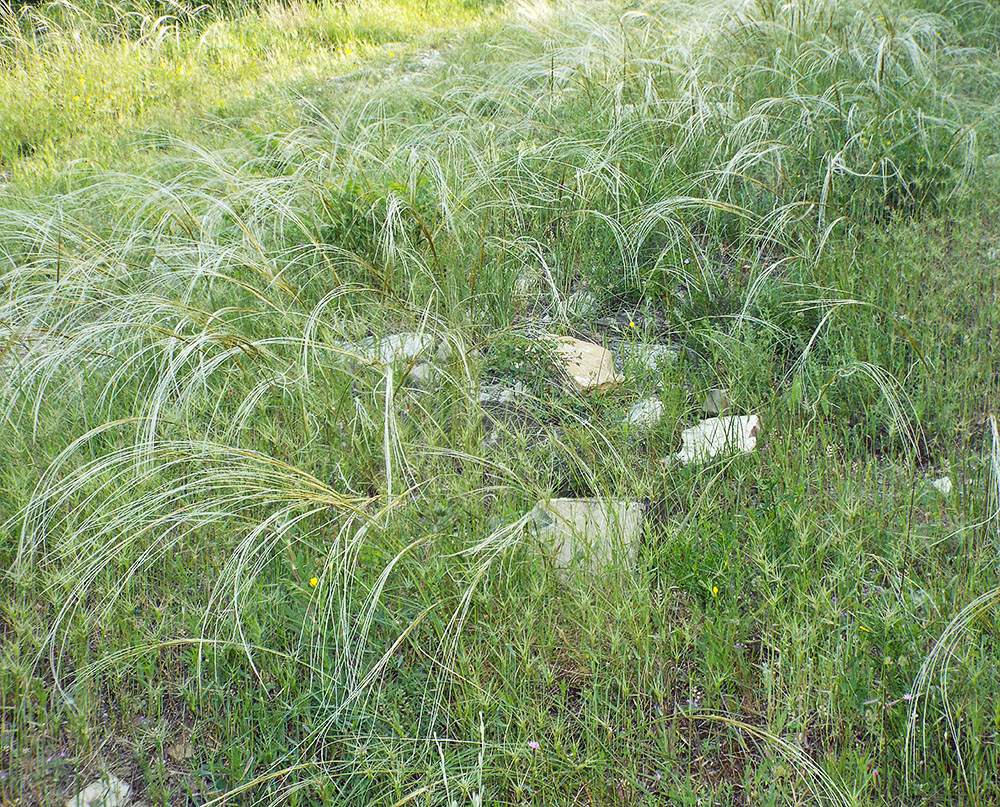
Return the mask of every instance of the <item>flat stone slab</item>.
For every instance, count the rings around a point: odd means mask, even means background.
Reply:
[[[642,524],[642,505],[632,500],[587,498],[580,499],[557,498],[539,501],[532,511],[534,527],[543,551],[552,558],[557,569],[563,577],[573,568],[604,569],[617,564],[630,565],[636,557]]]
[[[750,452],[754,450],[761,427],[761,422],[758,415],[742,416],[716,417],[706,419],[694,426],[681,432],[683,447],[674,457],[683,464],[704,461],[722,453],[731,451]]]
[[[125,807],[130,800],[131,789],[128,784],[112,775],[108,774],[101,779],[89,785],[66,802],[66,807]]]
[[[579,389],[584,392],[601,391],[622,384],[624,377],[616,373],[613,354],[599,345],[567,336],[553,336],[558,358],[568,375]]]

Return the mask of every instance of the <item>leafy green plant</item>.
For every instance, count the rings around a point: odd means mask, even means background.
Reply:
[[[493,337],[484,345],[483,358],[483,365],[485,372],[507,383],[520,383],[540,396],[552,384],[555,365],[555,348],[551,341],[539,336],[513,332],[506,332]]]

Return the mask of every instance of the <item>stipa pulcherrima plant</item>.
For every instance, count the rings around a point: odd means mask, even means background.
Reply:
[[[705,173],[712,194],[764,213],[761,204],[772,207],[767,217],[790,224],[804,217],[819,229],[842,220],[862,223],[933,208],[959,191],[977,163],[977,129],[989,107],[989,97],[957,99],[951,71],[974,70],[978,54],[959,44],[949,21],[933,14],[853,11],[822,2],[752,7],[734,14],[723,37],[738,43],[739,52],[758,56],[732,68],[728,83],[709,84],[706,94],[715,101],[706,109],[703,130],[724,132],[715,142],[712,162],[720,166]]]
[[[706,336],[737,350],[741,329],[758,320],[756,301],[793,257],[815,258],[840,223],[919,206],[958,186],[953,176],[922,176],[921,156],[963,172],[974,154],[973,110],[950,104],[932,67],[965,57],[947,46],[947,28],[939,18],[914,17],[902,33],[811,4],[775,9],[749,7],[673,37],[664,15],[589,4],[558,16],[544,5],[521,9],[521,24],[494,46],[503,59],[446,80],[414,82],[330,111],[312,105],[305,125],[268,143],[261,158],[197,151],[177,163],[172,180],[106,176],[40,212],[3,211],[4,273],[2,427],[41,432],[52,400],[75,400],[86,417],[10,528],[21,540],[14,570],[23,577],[37,566],[62,569],[71,593],[48,639],[55,646],[78,607],[95,620],[112,608],[124,585],[174,548],[222,532],[228,555],[206,602],[199,652],[237,646],[254,672],[258,655],[280,653],[319,681],[324,705],[301,750],[303,771],[322,767],[330,776],[352,766],[324,760],[321,746],[352,718],[372,727],[387,717],[380,686],[390,661],[433,618],[445,625],[419,701],[419,728],[434,731],[475,588],[522,542],[517,507],[497,508],[498,523],[448,545],[426,516],[435,500],[505,499],[529,505],[545,491],[527,485],[518,469],[482,456],[473,440],[481,414],[471,390],[476,368],[469,347],[531,304],[559,306],[582,260],[599,256],[641,291],[712,290],[710,246],[768,258],[721,334],[718,318]],[[291,545],[323,557],[296,652],[263,647],[249,634],[245,611],[265,574],[283,561]],[[402,329],[430,334],[453,348],[431,397],[405,382],[413,363],[384,363],[359,354],[362,340]],[[595,492],[614,480],[627,492],[636,477],[607,434],[565,409],[560,413],[607,449],[601,477],[552,431],[553,444]],[[835,803],[844,803],[842,790],[781,738],[725,715],[716,722],[775,748]],[[839,377],[866,377],[880,388],[911,447],[920,438],[903,391],[880,367],[858,362],[839,369]],[[437,574],[431,593],[395,622],[380,620],[391,591],[429,576]],[[90,595],[107,567],[126,557],[126,575],[94,604]],[[332,468],[301,467],[302,445],[326,451],[343,441]],[[802,363],[809,359],[827,317],[803,338]],[[257,435],[271,411],[280,411],[283,428]],[[412,752],[413,770],[428,770],[417,743],[400,742]],[[722,25],[715,58],[700,38]],[[285,767],[240,788],[286,775]],[[833,312],[845,301],[816,302]]]
[[[431,477],[412,468],[421,455],[433,457],[443,429],[433,415],[450,384],[460,409],[471,388],[464,343],[444,324],[385,296],[384,290],[343,286],[327,291],[310,288],[311,272],[329,272],[322,247],[301,266],[297,247],[287,263],[261,246],[267,236],[223,200],[220,208],[199,193],[180,206],[186,217],[172,231],[173,207],[185,188],[159,188],[137,204],[137,219],[124,238],[99,237],[63,218],[57,230],[21,228],[24,240],[13,244],[26,258],[4,278],[17,290],[3,314],[14,326],[5,335],[5,425],[38,433],[48,401],[77,398],[86,412],[109,420],[70,442],[40,481],[29,505],[7,527],[21,537],[14,573],[24,578],[38,568],[62,567],[61,579],[73,581],[48,635],[51,646],[62,646],[77,610],[86,607],[86,624],[98,625],[125,590],[165,556],[215,533],[227,535],[228,557],[205,604],[204,634],[188,644],[209,655],[235,645],[256,675],[259,655],[279,653],[246,635],[244,613],[270,567],[294,547],[319,548],[325,557],[315,588],[316,615],[303,623],[302,655],[289,658],[315,677],[330,717],[324,717],[307,742],[323,745],[345,720],[377,714],[377,690],[387,662],[438,603],[427,604],[374,659],[367,642],[386,585],[428,569],[404,569],[430,535],[399,545],[389,533],[397,510],[418,507]],[[350,403],[336,429],[359,437],[380,458],[376,492],[366,496],[345,491],[366,481],[338,470],[340,481],[326,482],[280,457],[254,449],[254,421],[274,397],[300,422],[293,432],[317,441],[333,400],[344,396]],[[363,341],[343,327],[352,306],[414,323],[419,333],[433,333],[452,347],[452,366],[441,368],[435,403],[403,386],[407,369],[361,355]],[[514,519],[462,551],[470,559],[468,584],[445,628],[442,665],[454,651],[470,598],[497,555],[515,545],[524,522]],[[359,584],[359,556],[372,549],[388,559],[372,588]],[[492,495],[519,484],[516,472],[494,465]],[[95,603],[93,589],[102,587],[110,566],[125,562],[125,570]],[[434,726],[440,690],[430,681],[425,724]],[[404,437],[399,420],[404,405],[423,414]],[[56,666],[52,676],[71,704],[73,687]],[[447,460],[483,463],[448,447]],[[234,233],[244,242],[235,248],[218,244]],[[172,208],[162,219],[150,214],[160,202]],[[152,241],[156,255],[144,266],[141,259]],[[37,282],[51,269],[50,282]]]
[[[936,731],[939,740],[953,749],[963,788],[974,804],[979,799],[978,784],[970,778],[966,762],[970,732],[960,722],[949,694],[949,686],[954,684],[953,666],[962,667],[962,647],[975,635],[977,623],[995,614],[1000,604],[1000,587],[995,587],[979,596],[959,611],[946,626],[923,661],[908,698],[909,704],[905,746],[906,782],[911,787],[919,785],[929,742]],[[989,475],[986,496],[987,517],[981,522],[967,527],[962,531],[982,529],[985,537],[991,537],[995,543],[1000,543],[1000,436],[996,416],[989,416]],[[929,719],[938,709],[941,717],[930,724]]]

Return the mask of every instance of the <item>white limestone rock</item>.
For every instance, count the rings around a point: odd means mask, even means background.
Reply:
[[[617,349],[617,355],[622,362],[627,362],[646,369],[652,372],[659,372],[662,366],[676,361],[681,351],[674,346],[661,344],[639,344],[624,342]]]
[[[591,316],[597,308],[597,298],[592,292],[585,290],[579,290],[570,295],[566,304],[566,312],[572,316],[583,318]]]
[[[602,391],[618,385],[624,381],[624,377],[616,373],[612,352],[596,344],[566,336],[556,336],[554,340],[557,356],[570,378],[581,391],[587,392]]]
[[[421,68],[426,69],[438,67],[444,64],[444,60],[440,52],[434,48],[429,50],[422,52],[417,55],[417,61]]]
[[[524,394],[525,390],[523,383],[517,380],[511,388],[500,384],[485,385],[480,388],[478,398],[480,405],[489,404],[507,404],[512,402],[518,397]]]
[[[439,371],[435,366],[428,362],[421,362],[412,367],[409,372],[408,378],[411,382],[426,386],[439,379]]]
[[[949,476],[945,476],[934,480],[931,484],[931,486],[944,497],[949,497],[953,489],[953,483]]]
[[[683,431],[681,435],[683,445],[681,451],[674,455],[677,460],[684,464],[704,461],[722,453],[731,451],[750,452],[754,450],[761,427],[761,422],[758,415],[742,416],[716,417],[706,419],[694,426]]]
[[[625,424],[643,429],[650,429],[657,425],[662,418],[665,410],[663,402],[659,398],[651,397],[639,401],[633,405],[625,417]]]
[[[380,339],[369,337],[360,341],[355,347],[356,352],[368,360],[388,364],[395,362],[407,363],[419,358],[446,360],[450,353],[447,344],[439,341],[436,337],[430,334],[413,332],[405,332],[387,336]]]
[[[110,774],[106,774],[102,779],[92,783],[66,802],[66,807],[125,807],[130,800],[131,788],[127,783]]]

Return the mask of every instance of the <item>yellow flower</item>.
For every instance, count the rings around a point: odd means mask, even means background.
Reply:
[[[309,581],[309,585],[312,587],[316,587],[317,586],[319,581],[317,577],[311,577]]]
[[[630,329],[632,329],[634,330],[636,326],[634,322],[630,320],[629,325]]]
[[[719,592],[719,590],[717,586],[713,586],[712,591],[712,593],[713,597],[717,597]]]
[[[869,629],[863,625],[859,625],[859,629],[864,632],[866,633],[870,633]]]

